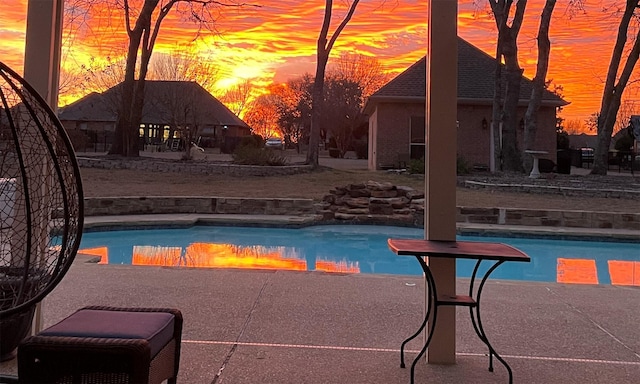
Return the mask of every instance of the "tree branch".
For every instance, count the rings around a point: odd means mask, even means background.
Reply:
[[[318,49],[322,51],[322,53],[327,53],[327,37],[330,26],[332,13],[332,8],[333,0],[326,0],[325,5],[325,13],[322,26],[318,39],[317,46],[318,44]]]
[[[346,26],[352,17],[359,2],[359,0],[354,0],[350,7],[348,12],[347,14],[338,27],[331,38],[331,39],[327,47],[327,51],[331,50],[335,42],[342,31]]]
[[[618,33],[611,60],[606,77],[602,100],[601,111],[602,111],[605,106],[608,105],[615,86],[616,78],[619,68],[627,38],[627,33],[634,10],[638,4],[638,0],[626,0],[626,7],[618,29]],[[605,117],[601,113],[601,118]]]
[[[132,32],[131,28],[130,17],[130,9],[128,0],[124,0],[125,23],[126,25],[127,34],[130,36]]]
[[[527,0],[518,0],[516,4],[516,9],[513,22],[511,28],[511,33],[516,36],[517,36],[521,28],[525,11],[526,10]]]

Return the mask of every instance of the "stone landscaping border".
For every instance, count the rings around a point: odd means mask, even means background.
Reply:
[[[128,158],[92,157],[77,157],[78,163],[81,168],[118,169],[128,169],[142,171],[158,172],[187,173],[209,175],[254,176],[277,176],[298,174],[311,172],[314,168],[309,165],[301,164],[281,166],[271,166],[267,167],[263,166],[241,165],[233,164],[226,162],[188,161],[153,159],[146,158],[132,159]]]
[[[370,181],[362,184],[354,184],[333,188],[320,203],[310,199],[204,197],[113,197],[85,199],[85,216],[96,216],[164,214],[234,214],[257,215],[292,215],[312,217],[319,223],[357,223],[398,225],[424,227],[424,193],[406,187]],[[457,207],[456,218],[457,223],[514,226],[538,226],[543,227],[617,229],[640,231],[640,214],[624,213],[504,208],[483,208]],[[287,175],[312,171],[312,166],[300,165],[272,167],[238,165],[227,163],[183,161],[155,159],[125,159],[105,157],[78,157],[80,167],[112,169],[129,169],[159,172],[180,172],[245,176]],[[503,184],[468,180],[460,182],[463,186],[469,188],[481,188],[536,193],[547,193],[582,196],[622,197],[640,200],[640,190],[614,189],[585,189],[573,187],[507,183]]]
[[[566,196],[594,197],[611,198],[640,199],[640,190],[636,189],[614,188],[613,187],[596,189],[571,186],[518,183],[506,183],[484,182],[472,180],[464,180],[458,183],[460,186],[471,189],[481,189],[493,191],[544,194],[550,194]]]
[[[202,197],[110,197],[106,198],[85,198],[85,216],[94,216],[164,214],[182,214],[186,213],[207,214],[291,215],[314,216],[317,223],[359,223],[397,225],[422,227],[424,222],[424,209],[414,201],[413,207],[398,213],[391,211],[380,214],[371,213],[368,208],[359,208],[358,213],[348,213],[332,212],[326,205],[315,202],[311,199]],[[536,226],[553,227],[640,230],[640,214],[600,212],[521,209],[511,208],[481,208],[457,207],[456,215],[458,223],[503,225],[507,226]],[[379,210],[384,198],[372,198],[375,202],[374,212]]]

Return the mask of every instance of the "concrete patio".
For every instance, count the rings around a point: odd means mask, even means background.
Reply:
[[[399,368],[399,347],[401,342],[419,326],[424,305],[424,285],[421,278],[385,275],[360,275],[254,270],[196,269],[88,264],[88,257],[79,256],[63,281],[44,302],[45,327],[55,323],[85,305],[97,305],[180,308],[185,318],[179,381],[184,383],[409,383],[409,369]],[[507,281],[489,281],[483,295],[483,321],[490,340],[512,367],[515,383],[636,383],[640,375],[640,292],[637,287],[577,285]],[[493,373],[487,371],[486,349],[475,336],[466,310],[458,309],[457,364],[449,366],[418,364],[416,383],[507,383],[507,371],[497,362]],[[407,360],[411,361],[420,347],[420,339],[409,344]],[[15,371],[15,360],[0,366],[2,374]],[[467,280],[458,279],[459,290],[465,290]]]

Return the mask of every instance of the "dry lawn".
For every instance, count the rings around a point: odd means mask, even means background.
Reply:
[[[424,190],[424,179],[419,177],[361,170],[348,170],[332,169],[311,173],[288,176],[256,177],[208,176],[190,174],[160,173],[125,170],[110,170],[81,168],[85,197],[150,196],[205,196],[228,197],[272,197],[320,199],[334,187],[371,180],[409,186],[419,190]],[[457,205],[469,207],[499,207],[623,212],[640,213],[640,202],[629,199],[614,199],[586,197],[567,197],[558,195],[519,193],[508,193],[472,190],[464,188],[457,188]]]

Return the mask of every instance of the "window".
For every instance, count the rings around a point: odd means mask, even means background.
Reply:
[[[422,159],[425,155],[425,137],[426,133],[425,126],[425,116],[411,116],[410,121],[410,159]]]

